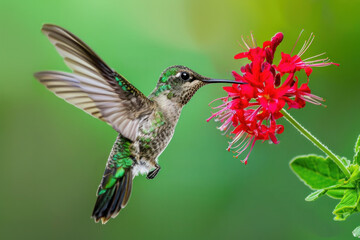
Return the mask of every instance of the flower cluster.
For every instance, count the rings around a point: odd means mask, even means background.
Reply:
[[[250,147],[249,153],[242,161],[246,164],[250,153],[256,141],[259,140],[263,141],[270,140],[277,145],[278,141],[276,135],[282,133],[284,129],[283,125],[278,124],[276,120],[283,116],[281,110],[287,105],[289,109],[292,108],[299,109],[304,107],[306,102],[321,105],[323,99],[312,94],[308,84],[313,67],[328,66],[336,63],[329,62],[329,58],[317,59],[321,54],[302,60],[301,58],[311,44],[314,39],[314,35],[312,33],[297,55],[281,53],[281,59],[278,65],[273,64],[274,56],[276,49],[283,39],[283,33],[277,33],[271,40],[263,43],[262,47],[258,47],[253,37],[247,40],[243,39],[244,46],[241,46],[247,51],[238,54],[233,57],[239,59],[247,58],[251,62],[241,67],[241,74],[234,71],[232,73],[236,81],[247,83],[242,85],[236,84],[224,88],[228,96],[214,100],[221,100],[221,105],[212,108],[219,110],[206,121],[210,121],[213,118],[223,124],[218,128],[226,134],[230,131],[232,140],[229,144],[228,149],[233,151],[237,157]],[[296,73],[303,70],[306,72],[307,80],[300,84]]]

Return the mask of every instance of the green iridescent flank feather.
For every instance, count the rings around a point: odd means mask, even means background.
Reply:
[[[151,127],[147,130],[142,130],[143,133],[147,135],[150,135],[148,134],[153,133],[149,136],[143,137],[138,138],[144,148],[149,149],[150,147],[149,143],[154,139],[157,135],[155,130],[161,126],[165,124],[165,120],[162,112],[158,111],[156,112],[155,113],[155,117],[151,124]]]
[[[162,112],[158,111],[156,112],[155,113],[155,122],[152,123],[152,125],[155,125],[157,127],[162,126],[165,122],[165,120]]]
[[[172,99],[173,95],[174,95],[173,92],[170,92],[167,96],[168,99]]]
[[[121,138],[116,144],[118,145],[117,151],[112,157],[112,158],[109,163],[108,167],[112,168],[116,168],[116,169],[113,173],[107,180],[104,184],[104,188],[99,190],[98,194],[100,195],[106,192],[106,190],[113,187],[117,180],[118,179],[124,176],[125,172],[125,169],[129,168],[133,165],[133,161],[130,156],[130,146],[131,142],[125,138]]]
[[[127,168],[131,166],[132,166],[133,162],[131,158],[127,157],[127,158],[118,159],[117,162],[117,167]]]

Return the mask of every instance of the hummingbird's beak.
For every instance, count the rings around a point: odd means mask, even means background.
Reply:
[[[202,79],[201,81],[205,83],[225,83],[240,84],[246,84],[248,83],[231,80],[221,79]]]

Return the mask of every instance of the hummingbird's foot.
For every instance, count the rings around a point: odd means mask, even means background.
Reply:
[[[148,173],[146,178],[149,179],[154,179],[160,170],[162,168],[158,165],[156,165],[156,168]]]

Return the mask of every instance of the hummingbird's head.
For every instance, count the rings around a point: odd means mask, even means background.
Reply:
[[[170,100],[180,103],[181,105],[185,105],[192,97],[199,88],[207,84],[214,83],[228,83],[243,84],[243,83],[231,80],[215,79],[210,78],[203,76],[188,68],[184,66],[177,65],[166,68],[162,73],[159,79],[157,86],[151,94],[151,98],[164,97]]]

